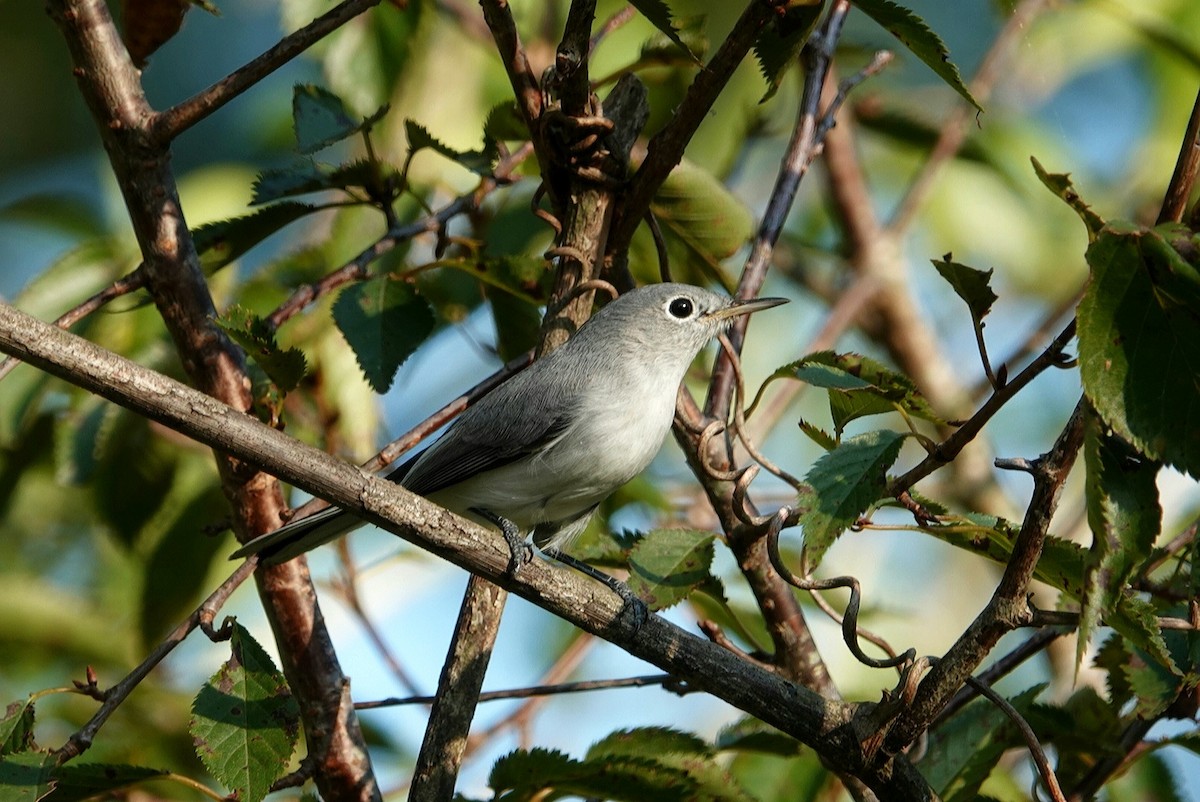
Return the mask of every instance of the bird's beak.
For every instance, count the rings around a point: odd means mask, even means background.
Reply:
[[[783,298],[770,297],[741,300],[735,300],[728,306],[709,313],[705,316],[711,320],[723,320],[755,312],[787,303],[789,299]]]

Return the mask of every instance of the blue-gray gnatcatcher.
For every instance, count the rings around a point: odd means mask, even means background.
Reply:
[[[525,532],[543,552],[553,555],[580,533],[601,501],[642,471],[656,454],[672,424],[678,388],[698,351],[735,317],[784,303],[786,299],[733,300],[694,286],[666,282],[627,292],[604,307],[561,347],[502,384],[464,412],[435,443],[386,477],[460,515],[500,526],[516,556]],[[281,563],[359,527],[364,521],[334,506],[284,526],[243,546],[233,557],[258,553],[263,563]]]

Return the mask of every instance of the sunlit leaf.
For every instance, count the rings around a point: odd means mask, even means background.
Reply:
[[[1101,230],[1105,225],[1105,221],[1084,202],[1076,190],[1068,174],[1049,173],[1036,158],[1030,157],[1036,174],[1043,184],[1075,211],[1084,223],[1088,233],[1089,241],[1094,241]]]
[[[1156,482],[1159,466],[1146,460],[1120,439],[1105,431],[1102,423],[1090,414],[1084,445],[1088,520],[1093,537],[1085,569],[1081,618],[1076,657],[1078,666],[1100,621],[1113,612],[1122,598],[1128,580],[1149,555],[1161,527],[1161,510]]]
[[[305,375],[307,364],[304,354],[297,348],[282,349],[277,343],[274,328],[269,322],[238,306],[228,308],[222,316],[216,319],[217,324],[230,335],[263,370],[281,392],[286,393],[296,388]]]
[[[854,6],[860,9],[893,35],[963,98],[979,111],[984,111],[963,81],[958,69],[950,59],[949,51],[938,35],[918,16],[908,9],[889,0],[854,0]]]
[[[1166,277],[1186,276],[1189,265],[1164,237],[1162,231],[1115,223],[1103,229],[1086,253],[1092,276],[1078,310],[1079,359],[1084,391],[1106,425],[1150,459],[1165,463],[1200,478],[1200,318],[1192,307],[1180,305],[1171,293],[1189,285],[1186,279]]]
[[[34,747],[33,736],[33,729],[35,714],[33,704],[29,701],[9,703],[0,721],[0,756],[14,753],[27,751]]]
[[[824,553],[842,532],[853,524],[880,499],[886,486],[887,471],[895,461],[906,435],[896,431],[878,430],[845,440],[838,447],[822,456],[811,468],[805,479],[816,497],[799,518],[804,530],[805,551],[810,569],[815,569]]]
[[[258,802],[265,796],[273,782],[283,774],[297,742],[299,731],[299,710],[283,677],[264,650],[240,625],[235,624],[230,642],[231,656],[203,687],[195,699],[190,729],[200,759],[213,776],[237,793],[241,802]]]
[[[697,589],[706,591],[718,598],[725,597],[719,580],[711,573],[714,533],[695,530],[673,529],[652,531],[635,544],[629,556],[630,575],[627,581],[634,594],[647,603],[649,608],[656,611],[666,609],[681,601]]]

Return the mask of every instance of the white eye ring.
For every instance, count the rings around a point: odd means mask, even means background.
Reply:
[[[692,300],[686,297],[678,297],[671,300],[667,306],[667,310],[670,315],[678,319],[686,319],[692,317],[695,311],[695,306]]]

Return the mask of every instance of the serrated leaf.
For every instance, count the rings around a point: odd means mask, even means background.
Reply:
[[[1139,717],[1148,720],[1158,719],[1179,694],[1181,679],[1154,660],[1147,661],[1137,660],[1125,665],[1125,678],[1137,701],[1136,712]]]
[[[703,58],[708,51],[709,43],[706,32],[706,17],[701,14],[677,20],[676,30],[685,47],[682,51],[672,39],[657,31],[642,44],[637,61],[637,65],[688,63],[694,63]]]
[[[514,101],[500,103],[490,109],[485,119],[484,130],[484,137],[498,142],[503,141],[525,140],[529,138],[529,133],[521,113]]]
[[[832,451],[837,445],[836,439],[819,427],[804,420],[800,420],[798,425],[802,432],[825,451]]]
[[[326,89],[310,84],[297,84],[293,91],[293,120],[299,153],[311,154],[373,126],[388,110],[386,104],[365,120],[357,121],[347,109],[341,98]]]
[[[1044,743],[1053,743],[1057,756],[1056,774],[1062,787],[1074,787],[1099,760],[1125,755],[1118,745],[1126,724],[1117,708],[1109,704],[1091,687],[1084,687],[1072,694],[1065,704],[1036,704],[1022,714]]]
[[[1079,195],[1070,179],[1070,174],[1049,173],[1036,158],[1031,157],[1031,161],[1037,176],[1042,183],[1076,212],[1083,222],[1088,234],[1089,242],[1094,242],[1098,234],[1106,225],[1105,221],[1086,204]]]
[[[336,166],[323,163],[310,159],[302,159],[284,167],[266,169],[257,176],[254,183],[251,205],[258,205],[288,197],[330,190],[346,190],[352,188],[364,188],[375,185],[395,173],[390,166],[371,163],[365,160],[359,160]]]
[[[878,430],[848,439],[816,461],[804,480],[812,489],[814,496],[808,507],[799,517],[804,530],[804,546],[810,570],[815,569],[824,553],[842,532],[853,524],[881,497],[886,487],[887,471],[895,461],[906,435],[896,431]]]
[[[1121,600],[1128,581],[1142,562],[1148,557],[1161,528],[1161,510],[1156,482],[1158,466],[1141,458],[1130,446],[1106,431],[1095,415],[1088,416],[1084,445],[1087,511],[1093,541],[1085,564],[1084,585],[1076,660],[1077,670],[1098,623],[1114,611]]]
[[[52,773],[57,763],[57,756],[50,752],[31,751],[7,755],[0,759],[0,791],[3,795],[3,802],[37,802],[48,796],[54,788],[55,782],[52,777]]]
[[[436,138],[423,126],[410,119],[405,119],[405,127],[409,150],[409,159],[422,149],[430,149],[452,160],[476,174],[488,175],[495,166],[499,154],[494,140],[486,136],[483,148],[478,151],[463,151],[450,147]]]
[[[193,230],[192,235],[202,269],[209,275],[233,262],[268,237],[298,219],[318,210],[314,205],[296,202],[284,202],[265,207],[251,214],[203,225]]]
[[[666,727],[642,727],[638,728],[619,730],[609,734],[592,745],[585,754],[585,759],[591,760],[599,757],[623,755],[642,756],[657,756],[669,753],[680,753],[693,754],[712,758],[713,750],[709,744],[693,734],[679,730]]]
[[[812,32],[823,9],[823,3],[791,4],[782,15],[775,16],[761,31],[754,44],[754,51],[762,74],[769,87],[759,103],[765,103],[775,95],[787,70],[798,65],[799,54]]]
[[[629,558],[630,575],[627,581],[631,590],[654,611],[667,609],[685,598],[699,588],[718,598],[725,598],[720,582],[710,571],[714,550],[712,533],[695,530],[674,529],[653,531],[637,542],[631,550]]]
[[[951,260],[951,255],[947,254],[942,260],[931,260],[938,272],[950,285],[958,296],[967,304],[973,320],[978,324],[989,313],[997,297],[990,287],[990,279],[994,270],[982,271]]]
[[[1126,673],[1126,667],[1132,657],[1120,635],[1115,633],[1106,639],[1093,658],[1093,664],[1105,672],[1110,704],[1118,708],[1123,707],[1133,694]]]
[[[1020,527],[1012,522],[986,515],[969,514],[960,518],[943,516],[943,526],[927,526],[923,530],[948,543],[989,558],[1000,564],[1007,564]],[[1161,633],[1153,607],[1127,591],[1122,596],[1112,613],[1104,621],[1133,644],[1172,670],[1176,670]],[[1034,573],[1035,578],[1065,593],[1076,601],[1081,601],[1084,592],[1083,577],[1088,552],[1077,544],[1049,534],[1045,539],[1041,555]],[[963,536],[962,529],[974,527],[968,536]]]
[[[336,325],[352,348],[359,365],[371,386],[378,393],[386,392],[403,362],[422,344],[433,330],[436,322],[428,303],[406,282],[385,275],[348,287],[338,297],[333,306],[333,314]]]
[[[958,69],[950,59],[949,51],[938,35],[918,16],[908,9],[888,0],[854,0],[854,5],[893,35],[963,98],[979,111],[984,111],[963,81]]]
[[[674,23],[670,9],[664,0],[631,0],[631,5],[662,33],[666,36],[693,60],[697,60],[697,56],[690,49],[681,37]]]
[[[1150,459],[1161,461],[1195,477],[1200,477],[1200,319],[1191,308],[1179,306],[1158,290],[1154,276],[1184,272],[1186,261],[1165,239],[1161,231],[1114,223],[1103,230],[1088,249],[1087,259],[1092,275],[1078,309],[1078,327],[1080,370],[1085,394],[1108,426]]]
[[[753,218],[746,206],[707,170],[684,158],[672,171],[659,189],[651,205],[652,210],[665,234],[680,241],[690,257],[697,260],[710,272],[717,270],[721,261],[736,253],[748,240],[753,232]]]
[[[937,423],[944,423],[910,379],[872,359],[855,353],[839,354],[822,350],[776,369],[763,383],[749,409],[753,411],[769,383],[782,378],[790,378],[829,390],[831,415],[838,437],[849,422],[864,416],[900,411],[909,416]]]
[[[51,802],[80,802],[130,786],[149,779],[166,776],[169,772],[165,770],[130,765],[95,763],[69,763],[53,769],[54,790],[50,798]]]
[[[267,654],[243,627],[235,623],[230,643],[231,657],[204,686],[194,701],[190,729],[198,756],[214,777],[238,794],[241,802],[260,802],[274,781],[283,774],[294,750],[299,734],[299,710],[284,679]]]
[[[0,756],[27,751],[33,748],[33,731],[35,712],[33,703],[29,700],[22,702],[15,702],[8,705],[3,716],[0,720]]]
[[[986,700],[979,700],[966,707],[947,722],[930,733],[930,747],[922,764],[922,773],[936,792],[947,802],[954,800],[975,800],[981,786],[1006,751],[1024,740],[1004,712]],[[1045,684],[1033,686],[1012,699],[1011,703],[1019,710],[1028,708],[1039,693],[1045,688]]]
[[[793,756],[803,751],[804,746],[801,742],[759,719],[747,716],[721,729],[715,739],[715,745],[718,750],[750,751],[783,756]]]
[[[233,306],[214,321],[246,351],[247,355],[257,363],[280,391],[286,393],[296,388],[306,373],[307,362],[303,352],[296,348],[281,349],[276,340],[274,327],[266,320],[239,306]]]

